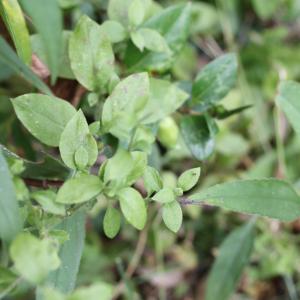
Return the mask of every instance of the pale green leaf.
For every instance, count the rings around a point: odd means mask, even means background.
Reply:
[[[97,196],[102,191],[103,185],[101,181],[97,176],[91,175],[81,175],[80,177],[74,178],[67,180],[59,190],[57,195],[56,202],[65,204],[69,204],[82,203],[90,200]]]
[[[17,0],[2,0],[0,3],[0,13],[2,17],[11,36],[19,56],[25,64],[30,64],[31,60],[31,56],[32,54],[28,31],[22,11],[19,5]]]
[[[148,195],[150,195],[154,192],[158,192],[163,187],[162,180],[159,173],[155,168],[148,166],[146,167],[144,174],[144,185]]]
[[[50,190],[42,190],[38,191],[34,191],[31,195],[32,199],[33,199],[38,203],[40,204],[44,211],[45,211],[52,214],[64,216],[66,212],[65,211],[65,207],[62,205],[55,202],[56,197],[56,193],[54,191]]]
[[[8,242],[14,239],[14,238],[22,228],[22,223],[21,216],[19,210],[12,178],[6,162],[1,149],[0,150],[0,238],[3,240]]]
[[[227,236],[218,251],[218,255],[209,275],[206,289],[205,300],[227,300],[234,291],[243,270],[243,269],[248,262],[252,251],[254,239],[254,223],[252,221],[235,230]]]
[[[122,41],[127,37],[127,33],[126,30],[122,24],[116,21],[110,20],[108,20],[101,24],[101,27],[106,35],[109,39],[111,43],[117,43]]]
[[[177,124],[173,118],[169,116],[160,121],[157,134],[157,137],[161,143],[163,145],[167,148],[173,148],[177,143],[179,133],[179,129]]]
[[[300,103],[299,99],[300,93],[300,84],[296,82],[290,81],[282,81],[279,86],[279,91],[276,98],[276,102],[279,107],[283,110],[285,114],[292,126],[295,131],[299,134],[300,134]]]
[[[191,105],[195,107],[198,111],[202,111],[206,110],[214,105],[225,97],[228,93],[234,86],[236,82],[237,76],[238,64],[236,54],[231,53],[220,56],[216,59],[204,67],[199,73],[196,78],[192,88],[192,98]]]
[[[65,164],[69,167],[73,169],[79,168],[80,169],[82,168],[81,161],[78,160],[85,158],[82,156],[87,155],[87,161],[86,165],[91,166],[93,165],[97,158],[98,152],[97,144],[95,140],[90,133],[88,124],[82,111],[80,109],[66,125],[61,135],[59,144],[59,148],[62,159]],[[81,149],[85,150],[85,154],[83,154],[80,150]],[[76,156],[77,158],[78,161],[76,161]],[[78,153],[79,150],[81,153]]]
[[[291,186],[286,182],[274,179],[262,179],[260,180],[244,180],[225,183],[213,186],[193,195],[189,197],[189,199],[196,202],[200,202],[243,213],[256,214],[262,216],[279,219],[283,221],[291,221],[300,217],[300,198]]]
[[[53,84],[58,76],[60,64],[60,60],[62,53],[62,41],[63,21],[62,14],[57,1],[55,0],[39,1],[41,0],[19,0],[26,13],[30,16],[31,20],[37,31],[40,35],[43,42],[44,48],[46,52],[51,73],[51,78]]]
[[[162,210],[162,217],[165,224],[169,229],[175,233],[178,232],[181,226],[182,222],[183,215],[182,214],[182,210],[180,205],[177,201],[173,201],[173,202],[164,204]]]
[[[130,25],[136,26],[140,25],[143,21],[145,16],[145,10],[146,8],[142,0],[132,0],[128,9],[128,18]]]
[[[86,16],[82,16],[79,21],[70,39],[69,48],[69,54],[71,62],[71,67],[78,81],[89,90],[94,91],[105,91],[110,80],[114,73],[114,56],[110,42],[100,25],[99,25]]]
[[[119,197],[121,210],[124,216],[128,222],[136,228],[140,230],[144,228],[146,222],[147,216],[147,212],[146,208],[145,203],[141,195],[135,189],[128,187],[120,190],[118,196]]]
[[[26,94],[11,100],[18,118],[29,131],[34,136],[42,142],[50,146],[58,146],[59,144],[60,137],[66,125],[76,112],[73,106],[68,102],[55,97],[38,94]]]
[[[140,31],[132,31],[130,34],[131,39],[134,45],[142,52],[143,52],[145,45],[145,40],[143,36]]]
[[[67,296],[66,300],[86,300],[88,299],[93,300],[91,299],[111,300],[113,295],[113,291],[112,286],[106,283],[102,282],[97,282],[90,286],[77,289],[74,293],[69,296]]]
[[[59,267],[60,263],[56,248],[50,240],[40,240],[34,236],[28,233],[20,233],[16,238],[11,245],[10,250],[10,255],[14,263],[15,268],[24,278],[32,283],[37,284],[43,282],[46,278],[49,273]]]
[[[174,201],[175,199],[175,195],[173,189],[167,187],[158,191],[152,198],[155,201],[161,203],[169,203]]]
[[[193,188],[197,183],[199,179],[201,170],[200,168],[194,168],[186,171],[182,174],[180,176],[178,179],[178,187],[182,188],[183,191],[187,191]]]
[[[112,207],[108,207],[105,214],[103,221],[103,226],[104,232],[106,236],[112,239],[113,238],[117,235],[120,229],[121,223],[121,216],[118,210]]]
[[[147,73],[137,73],[129,76],[116,85],[112,93],[106,100],[103,107],[102,118],[102,123],[106,130],[119,138],[128,138],[130,132],[139,122],[142,117],[143,110],[149,98],[149,78]]]
[[[171,51],[165,39],[158,31],[148,28],[140,28],[137,33],[142,37],[144,42],[143,43],[145,48],[152,51],[157,52],[163,52],[170,53]],[[136,43],[135,44],[137,47]]]

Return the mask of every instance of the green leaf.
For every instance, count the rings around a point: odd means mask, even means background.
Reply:
[[[108,207],[105,214],[103,222],[103,226],[104,232],[106,236],[112,239],[113,238],[117,235],[120,229],[121,223],[121,216],[118,210],[112,207]]]
[[[73,169],[81,169],[86,166],[92,166],[95,162],[97,158],[98,154],[98,149],[96,141],[90,133],[88,124],[82,111],[80,109],[70,120],[65,127],[61,135],[59,144],[59,148],[62,159],[65,164],[69,167]],[[83,166],[85,162],[84,160],[86,160],[86,164]],[[87,161],[85,158],[87,154]]]
[[[174,112],[180,107],[182,106],[184,102],[188,99],[189,95],[181,89],[175,85],[165,80],[161,80],[152,78],[150,80],[150,98],[143,110],[143,115],[142,124],[149,124],[154,123],[165,118]]]
[[[142,52],[143,52],[145,45],[145,41],[143,36],[140,31],[132,31],[130,34],[131,39],[134,45]]]
[[[109,82],[114,73],[114,56],[111,44],[109,40],[100,25],[99,25],[86,16],[82,16],[79,21],[70,39],[69,48],[69,54],[71,62],[71,67],[78,81],[89,90],[94,91],[106,91]]]
[[[300,104],[299,100],[300,90],[300,84],[296,82],[290,81],[282,81],[279,86],[279,91],[276,98],[276,102],[279,107],[283,110],[285,114],[292,126],[296,133],[300,134]]]
[[[75,285],[80,262],[84,245],[85,235],[85,213],[82,211],[80,211],[67,218],[62,221],[62,223],[57,226],[56,229],[65,230],[69,235],[69,240],[64,243],[60,249],[59,254],[60,259],[61,263],[60,267],[54,272],[50,274],[46,281],[47,285],[52,286],[58,290],[64,293],[70,293],[74,289]],[[40,290],[38,293],[38,300],[44,299],[40,296]]]
[[[120,203],[121,210],[124,216],[128,222],[136,228],[140,230],[144,228],[146,222],[147,216],[147,212],[145,204],[143,199],[141,195],[135,189],[128,187],[127,188],[123,188],[119,193],[118,195]]]
[[[144,173],[147,166],[147,154],[143,152],[137,151],[133,151],[135,152],[131,152],[132,161],[133,161],[130,173],[127,175],[126,179],[126,183],[127,185],[131,185],[135,183],[138,179],[142,177]]]
[[[189,29],[191,13],[191,4],[179,4],[167,8],[156,14],[143,24],[143,28],[149,28],[158,31],[167,43],[172,52],[153,52],[146,51],[142,53],[132,44],[129,45],[126,51],[125,60],[126,65],[130,68],[130,71],[142,70],[157,71],[163,71],[171,67],[172,64],[176,58],[176,56],[181,50],[184,45],[189,33]]]
[[[234,290],[243,270],[243,269],[248,262],[252,251],[254,240],[254,222],[250,222],[235,230],[228,235],[218,251],[219,253],[209,275],[206,289],[205,300],[225,300],[229,299]]]
[[[51,241],[46,239],[44,240],[39,240],[34,236],[28,233],[20,233],[16,238],[11,245],[10,250],[10,255],[14,263],[15,268],[24,278],[32,283],[37,284],[43,282],[49,273],[49,272],[54,270],[58,268],[60,264],[59,258],[57,254],[57,250]]]
[[[178,181],[177,185],[184,191],[187,191],[193,188],[197,183],[199,179],[201,170],[199,166],[198,168],[189,169],[179,176]]]
[[[59,62],[58,77],[69,79],[75,79],[75,76],[71,68],[71,65],[69,57],[69,40],[71,35],[71,31],[63,31],[62,34],[62,52],[59,59]],[[42,62],[49,68],[50,64],[48,60],[48,57],[44,47],[42,38],[39,34],[35,34],[30,36],[31,44],[33,52],[37,55]]]
[[[167,187],[158,191],[152,198],[155,201],[161,203],[169,203],[175,201],[175,195],[173,189]]]
[[[49,95],[53,95],[51,91],[46,84],[37,77],[19,58],[5,40],[0,36],[0,63],[6,66],[17,74],[21,76],[28,82],[44,93]]]
[[[178,126],[174,119],[171,117],[165,117],[159,124],[157,135],[157,137],[161,143],[163,145],[167,148],[172,148],[177,145],[179,131]]]
[[[183,215],[182,214],[182,210],[180,205],[177,201],[173,201],[173,202],[164,204],[162,210],[162,217],[165,224],[169,229],[175,233],[178,232],[181,226],[182,222]]]
[[[142,113],[146,103],[149,99],[149,78],[147,73],[137,73],[129,76],[116,85],[112,93],[106,100],[103,107],[102,118],[103,125],[107,131],[119,138],[128,138],[130,132],[138,123],[142,116]]]
[[[144,185],[148,195],[150,195],[154,192],[157,192],[162,189],[163,185],[162,180],[159,173],[155,168],[148,166],[146,167],[144,174]]]
[[[14,239],[14,238],[22,228],[22,224],[21,215],[20,215],[17,201],[13,183],[7,164],[0,148],[0,238],[5,241],[10,241]]]
[[[102,28],[106,35],[109,39],[111,43],[117,43],[122,41],[127,37],[127,33],[126,30],[122,24],[116,21],[110,20],[108,20],[101,24],[101,28]]]
[[[211,107],[224,98],[228,93],[234,86],[236,82],[238,65],[236,54],[230,53],[221,56],[210,63],[203,68],[199,73],[196,78],[192,88],[192,100],[190,105],[194,107],[199,111],[204,111]]]
[[[171,51],[164,37],[157,31],[152,29],[146,28],[141,28],[138,30],[138,34],[142,37],[144,42],[143,43],[145,48],[152,51],[157,52],[163,52],[170,53]]]
[[[32,194],[31,192],[31,197],[42,206],[43,210],[49,213],[57,215],[61,215],[63,216],[66,214],[64,206],[59,204],[55,202],[56,197],[56,193],[54,191],[50,190],[42,190],[38,191],[34,191]]]
[[[12,100],[12,103],[18,118],[29,131],[34,136],[42,142],[50,146],[58,146],[59,144],[60,137],[65,127],[76,111],[74,107],[66,101],[60,99],[55,97],[38,94],[27,94],[18,97]]]
[[[0,3],[0,13],[2,17],[11,36],[19,56],[25,64],[31,64],[31,56],[32,54],[28,31],[22,11],[19,5],[17,0],[2,0]]]
[[[199,160],[203,160],[210,156],[213,152],[215,143],[213,137],[214,139],[214,133],[212,128],[210,124],[209,117],[205,116],[185,116],[181,118],[180,127],[182,136],[187,146],[191,152],[194,157]]]
[[[132,0],[128,9],[128,18],[130,25],[136,26],[140,25],[143,21],[145,16],[145,6],[142,0]]]
[[[66,181],[63,185],[59,190],[57,195],[56,202],[65,204],[69,204],[82,203],[90,200],[97,196],[102,190],[103,186],[102,182],[97,176],[91,175],[81,175],[80,177],[69,179],[71,180]]]
[[[112,286],[108,284],[103,282],[98,282],[89,287],[85,287],[77,289],[72,295],[68,296],[66,300],[80,300],[95,299],[99,299],[99,295],[101,298],[101,300],[108,300],[112,299],[113,295],[113,291]]]
[[[38,0],[21,0],[20,2],[22,6],[26,12],[30,17],[33,24],[40,35],[43,42],[44,48],[46,52],[51,72],[51,80],[53,85],[58,75],[60,64],[60,60],[62,53],[62,37],[63,25],[62,14],[57,1],[55,0],[42,1]]]
[[[256,0],[252,0],[252,5],[256,13],[261,19],[265,20],[270,18],[273,17],[276,12],[276,11],[280,6],[282,4],[281,0],[264,1]]]
[[[283,221],[292,221],[300,216],[300,198],[290,185],[286,182],[274,179],[262,179],[260,180],[245,180],[230,182],[213,186],[189,197],[190,200],[218,206],[222,208],[244,213],[255,214],[262,216],[279,219]]]

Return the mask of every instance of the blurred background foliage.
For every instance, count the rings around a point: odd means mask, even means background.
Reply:
[[[193,159],[180,139],[175,146],[161,140],[151,157],[152,163],[163,171],[165,181],[172,183],[175,176],[187,168],[201,165],[202,171],[200,182],[196,189],[235,178],[276,177],[290,181],[300,190],[300,139],[292,132],[283,115],[274,104],[277,86],[280,79],[300,80],[300,0],[218,0],[196,1],[192,3],[193,14],[189,40],[172,68],[171,76],[187,88],[200,69],[214,58],[226,52],[236,52],[239,59],[239,69],[238,84],[222,102],[221,110],[228,110],[247,105],[252,107],[225,120],[217,120],[218,130],[212,155],[200,163]],[[124,227],[121,234],[112,241],[104,237],[102,226],[104,208],[99,206],[92,210],[87,225],[87,236],[77,285],[103,280],[114,283],[125,282],[122,287],[126,299],[203,299],[206,279],[220,245],[228,233],[244,222],[247,217],[209,207],[188,207],[184,208],[185,220],[182,228],[177,236],[166,229],[158,217],[153,221],[153,225],[141,233],[128,226]],[[233,299],[297,299],[300,294],[300,268],[299,245],[300,221],[284,224],[266,219],[258,219],[255,244],[250,263],[245,270]],[[13,111],[9,99],[32,90],[30,86],[4,64],[0,62],[0,143],[27,159],[38,160],[35,140],[22,128]],[[64,15],[65,29],[72,29],[81,15],[86,14],[101,23],[104,19],[107,0],[58,0]],[[77,90],[69,70],[64,69],[67,79],[59,79],[53,89],[55,94],[64,99],[72,99]],[[156,1],[151,9],[159,11],[163,7],[186,1]],[[14,299],[28,299],[27,286],[19,289]],[[93,114],[84,95],[80,105],[87,115]],[[32,35],[32,44],[35,52],[39,53],[39,41]],[[20,182],[18,189],[21,196],[25,188]],[[1,34],[7,37],[7,32],[1,23]],[[132,269],[125,269],[130,260]]]

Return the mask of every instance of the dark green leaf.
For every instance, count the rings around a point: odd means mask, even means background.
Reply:
[[[274,179],[262,179],[260,180],[244,180],[225,183],[213,186],[189,197],[190,200],[218,206],[222,208],[244,213],[255,214],[262,216],[279,219],[283,221],[291,221],[300,217],[300,198],[291,186],[286,182]]]
[[[75,108],[68,102],[58,98],[39,94],[25,94],[27,95],[20,96],[12,100],[13,105],[18,118],[29,131],[33,135],[42,142],[50,146],[59,146],[60,137],[66,125],[76,112]]]
[[[227,94],[233,87],[236,81],[237,77],[237,71],[238,65],[237,58],[235,54],[229,53],[231,54],[226,54],[216,59],[212,62],[205,66],[199,73],[196,78],[192,88],[192,100],[190,105],[194,107],[199,111],[204,111],[206,110],[224,98]]]
[[[254,238],[254,222],[251,221],[242,227],[235,230],[227,237],[220,247],[218,255],[210,273],[208,279],[205,297],[205,300],[227,300],[233,292],[244,268],[250,257],[253,246]]]
[[[210,122],[210,118],[206,116],[185,116],[181,118],[180,126],[181,132],[184,140],[187,146],[195,158],[199,160],[204,160],[212,154],[215,145],[214,138],[214,133],[211,127]]]
[[[15,72],[20,76],[24,77],[23,78],[45,94],[52,95],[52,93],[45,83],[38,78],[19,58],[3,38],[0,35],[0,62],[11,70]]]
[[[0,238],[6,241],[10,241],[14,239],[14,238],[21,229],[22,225],[21,215],[20,215],[13,183],[7,164],[2,153],[1,147],[0,149]]]
[[[62,53],[62,45],[63,47],[62,38],[63,25],[62,22],[62,14],[58,4],[57,0],[49,0],[45,1],[35,0],[19,0],[22,6],[26,12],[30,17],[36,29],[40,35],[43,42],[44,48],[47,55],[49,65],[51,72],[51,76],[52,84],[54,83],[58,75],[60,66],[60,61]]]

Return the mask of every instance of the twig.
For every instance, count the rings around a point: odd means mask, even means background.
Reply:
[[[86,91],[86,90],[83,86],[79,85],[78,85],[75,92],[73,99],[72,98],[71,102],[74,107],[78,107],[78,106],[83,95]]]
[[[45,189],[51,187],[60,187],[63,185],[64,181],[60,180],[46,180],[30,179],[26,178],[24,179],[23,179],[26,185],[34,187],[40,187]]]

